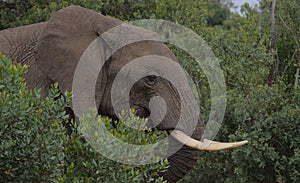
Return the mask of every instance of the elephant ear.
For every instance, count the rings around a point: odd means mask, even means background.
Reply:
[[[100,35],[104,32],[123,23],[119,20],[110,17],[104,16],[96,12],[77,6],[70,6],[59,11],[52,15],[40,37],[36,49],[38,66],[41,71],[59,84],[60,90],[63,92],[67,90],[71,92],[73,78],[76,67],[82,55],[88,46]]]

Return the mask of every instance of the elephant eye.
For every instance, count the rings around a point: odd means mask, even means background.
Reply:
[[[146,76],[145,81],[147,85],[151,86],[157,83],[158,79],[159,78],[155,75],[148,75],[150,76]]]

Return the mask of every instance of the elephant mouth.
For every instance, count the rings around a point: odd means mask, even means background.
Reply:
[[[134,105],[133,107],[135,110],[135,115],[142,118],[147,118],[149,117],[151,113],[150,110],[145,107],[144,107],[140,105]]]
[[[247,140],[238,142],[226,143],[222,142],[218,142],[206,139],[202,140],[204,141],[199,141],[192,138],[187,135],[183,132],[179,130],[171,130],[173,131],[169,131],[172,137],[174,138],[179,142],[185,145],[194,149],[200,150],[213,151],[223,150],[227,149],[231,149],[239,147],[248,143],[248,141]]]

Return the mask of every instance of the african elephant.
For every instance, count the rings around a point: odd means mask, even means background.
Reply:
[[[29,69],[25,77],[27,84],[30,88],[41,88],[42,94],[45,96],[52,83],[57,82],[61,91],[72,91],[72,82],[76,67],[79,61],[81,56],[93,40],[106,31],[123,23],[117,19],[99,14],[93,11],[76,6],[70,6],[59,11],[52,15],[49,21],[11,29],[3,30],[0,33],[0,52],[13,60],[14,63],[29,64]],[[176,90],[172,84],[156,75],[150,75],[136,82],[131,91],[130,100],[131,107],[135,108],[136,115],[143,117],[148,117],[151,112],[148,104],[152,96],[161,96],[166,102],[168,107],[165,118],[156,127],[160,130],[166,130],[172,133],[176,143],[186,143],[180,150],[168,158],[170,165],[167,171],[160,173],[164,178],[170,182],[176,182],[189,172],[199,157],[199,150],[218,150],[237,147],[246,143],[245,142],[229,143],[222,143],[207,141],[200,141],[204,130],[204,125],[200,117],[191,136],[191,138],[184,133],[190,124],[187,120],[179,129],[175,127],[179,117],[180,99]],[[103,67],[97,79],[97,84],[95,93],[95,97],[99,114],[113,118],[117,118],[112,106],[110,99],[112,83],[119,70],[127,63],[136,58],[148,55],[156,55],[165,57],[178,62],[173,54],[164,43],[157,41],[139,41],[121,48],[110,57]],[[189,100],[194,100],[192,96],[184,96]],[[207,146],[203,146],[204,142],[210,142]]]

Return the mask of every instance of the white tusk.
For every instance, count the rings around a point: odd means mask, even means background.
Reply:
[[[245,144],[249,142],[247,140],[239,142],[227,143],[217,142],[206,139],[202,142],[194,139],[190,137],[181,131],[177,130],[173,130],[172,132],[171,130],[171,135],[178,141],[181,143],[186,145],[187,146],[200,150],[214,151],[228,149],[236,148]]]

